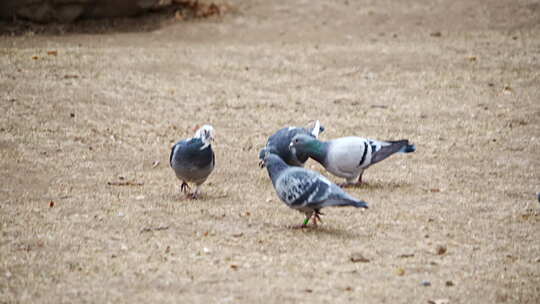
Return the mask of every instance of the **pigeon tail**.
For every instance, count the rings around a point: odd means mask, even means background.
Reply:
[[[385,159],[391,155],[399,152],[404,153],[415,152],[415,145],[410,145],[408,140],[398,140],[396,141],[385,141],[389,145],[382,146],[380,150],[374,153],[372,157],[371,164],[374,164]]]
[[[352,203],[351,206],[353,206],[357,208],[363,208],[367,209],[369,208],[367,202],[363,201],[356,201]]]
[[[403,153],[408,153],[415,152],[416,150],[416,146],[413,144],[407,144],[407,145],[401,148],[398,152]]]
[[[338,207],[344,207],[351,206],[357,208],[363,208],[368,209],[368,205],[367,202],[353,198],[341,198],[343,199],[331,200],[324,204],[322,205],[325,207],[333,206]]]

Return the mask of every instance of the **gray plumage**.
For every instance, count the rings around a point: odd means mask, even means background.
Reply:
[[[308,155],[304,153],[299,153],[293,149],[292,151],[289,146],[292,139],[295,135],[302,134],[313,138],[317,138],[320,132],[324,132],[324,127],[320,125],[319,121],[316,121],[314,128],[289,127],[283,128],[279,130],[271,136],[269,138],[265,147],[259,153],[259,159],[262,161],[266,153],[273,153],[279,156],[288,164],[292,166],[303,166],[308,159]]]
[[[367,203],[357,199],[346,193],[339,187],[317,172],[299,167],[289,166],[278,156],[272,153],[267,153],[264,158],[264,163],[279,198],[288,206],[305,214],[306,218],[302,227],[306,226],[310,218],[314,216],[314,225],[320,218],[320,209],[331,206],[352,206],[358,208],[368,208]]]
[[[374,164],[379,162],[396,153],[408,153],[416,151],[415,145],[410,144],[408,140],[388,141],[381,141],[353,136],[349,137],[343,137],[328,141],[321,141],[315,138],[299,134],[292,139],[291,148],[300,153],[306,154],[321,164],[331,173],[335,175],[346,179],[346,185],[356,183],[361,184],[363,171]]]
[[[181,190],[187,194],[190,198],[198,198],[200,187],[206,180],[215,167],[215,156],[211,146],[214,136],[214,128],[208,124],[198,129],[194,137],[177,142],[172,148],[170,156],[170,165],[174,171],[178,179],[182,180]],[[195,191],[191,194],[188,183],[194,183],[196,187]]]

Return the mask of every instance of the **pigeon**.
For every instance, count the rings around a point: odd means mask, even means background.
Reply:
[[[304,223],[294,228],[305,228],[312,217],[314,226],[317,226],[317,220],[321,221],[320,217],[322,208],[332,206],[352,206],[358,208],[368,208],[368,204],[349,195],[338,186],[317,172],[297,166],[290,166],[284,162],[282,158],[273,153],[266,153],[261,167],[266,167],[270,178],[279,198],[288,206],[305,214],[306,216]]]
[[[174,171],[178,179],[182,181],[181,187],[181,191],[185,193],[188,198],[197,199],[199,195],[200,186],[204,183],[214,168],[215,164],[215,156],[211,144],[214,139],[214,128],[209,125],[202,125],[196,132],[193,138],[189,138],[178,142],[173,146],[170,156],[170,165]],[[193,193],[187,182],[195,183],[196,187]]]
[[[339,177],[346,178],[346,183],[340,185],[342,186],[358,185],[362,184],[362,175],[365,169],[372,165],[385,159],[395,153],[410,153],[415,151],[416,147],[407,140],[387,141],[381,141],[353,136],[349,137],[343,137],[328,141],[321,141],[310,136],[299,134],[293,138],[290,145],[291,149],[303,155],[308,155],[325,167],[327,171]]]
[[[303,167],[305,163],[308,159],[308,155],[304,153],[299,153],[293,149],[290,149],[289,145],[292,139],[295,135],[302,134],[314,138],[318,138],[319,133],[324,131],[324,127],[319,124],[321,123],[317,120],[313,129],[298,127],[287,127],[279,130],[271,136],[269,138],[266,145],[259,153],[259,158],[262,162],[266,153],[268,152],[276,154],[284,160],[288,164],[292,166],[298,166]]]

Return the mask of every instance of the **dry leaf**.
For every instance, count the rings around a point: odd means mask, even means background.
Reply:
[[[370,262],[370,260],[362,255],[363,254],[357,253],[353,253],[350,258],[350,261],[354,263],[359,263],[357,262],[366,263]]]
[[[58,55],[58,51],[54,50],[50,50],[52,51],[47,51],[47,55],[53,56],[57,56]]]

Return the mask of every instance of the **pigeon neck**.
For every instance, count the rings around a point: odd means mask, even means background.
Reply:
[[[274,182],[275,178],[284,170],[289,166],[280,158],[278,157],[272,157],[266,164],[267,169],[270,176],[273,182]]]
[[[318,162],[320,163],[324,163],[326,156],[326,154],[328,143],[317,140],[313,140],[310,144],[309,151],[309,156],[314,159]]]

